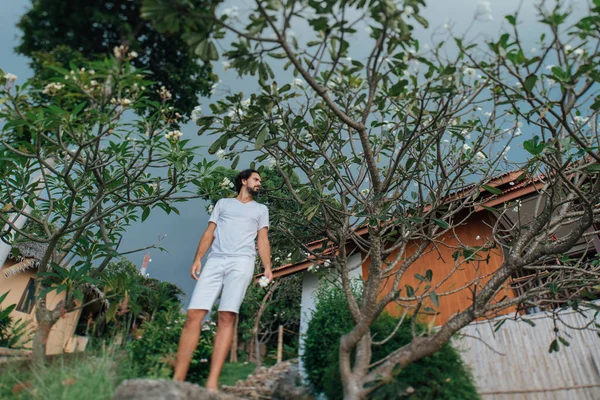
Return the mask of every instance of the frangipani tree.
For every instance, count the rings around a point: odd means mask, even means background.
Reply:
[[[211,105],[212,114],[199,120],[200,134],[212,133],[217,137],[210,151],[226,150],[233,160],[250,146],[261,151],[258,162],[270,158],[302,212],[293,218],[302,218],[307,230],[321,232],[338,251],[326,257],[297,242],[303,252],[329,262],[341,278],[355,327],[340,339],[340,361],[345,399],[363,398],[410,363],[434,353],[460,329],[476,319],[542,296],[598,283],[597,266],[571,259],[550,268],[551,282],[507,300],[495,296],[513,274],[549,262],[570,249],[599,219],[600,171],[598,147],[599,55],[600,4],[595,0],[583,18],[566,25],[569,10],[562,4],[537,4],[538,23],[548,29],[537,41],[538,50],[533,55],[522,42],[526,27],[519,24],[519,12],[506,16],[506,31],[497,39],[482,41],[449,34],[428,49],[415,38],[414,29],[429,26],[421,14],[425,1],[278,1],[255,1],[244,16],[232,9],[222,14],[190,8],[187,1],[146,0],[143,15],[162,24],[163,29],[189,28],[199,21],[212,25],[212,36],[196,35],[197,48],[213,49],[226,32],[236,37],[224,55],[241,76],[255,76],[262,90],[249,95],[233,94]],[[496,223],[491,240],[479,246],[458,245],[453,273],[467,262],[485,258],[495,246],[504,252],[503,264],[490,276],[462,284],[472,292],[471,305],[426,337],[415,335],[412,342],[380,360],[372,360],[370,326],[390,302],[399,302],[413,314],[419,314],[426,298],[437,305],[446,293],[439,293],[440,282],[449,279],[429,271],[418,288],[401,286],[409,266],[462,225],[486,199],[500,191],[487,184],[493,176],[514,168],[522,170],[519,180],[529,180],[543,173],[535,219],[503,229]],[[352,293],[349,275],[347,241],[369,256],[368,274],[360,300]],[[367,28],[370,41],[363,58],[352,59],[354,39]],[[509,146],[525,131],[523,158],[520,163],[508,162]],[[295,77],[292,83],[279,83],[271,67],[278,62]],[[490,4],[484,1],[475,12],[475,19],[486,19]],[[301,175],[301,183],[294,186],[288,178],[294,173]],[[291,32],[303,30],[307,42],[300,42]],[[381,295],[385,281],[391,281],[393,289]],[[499,222],[505,210],[490,209]],[[566,225],[571,229],[559,238],[554,234]]]
[[[41,87],[34,87],[28,82],[18,86],[15,74],[1,72],[0,77],[1,126],[0,141],[0,205],[1,239],[9,244],[17,238],[48,244],[47,249],[37,269],[35,315],[38,323],[34,341],[34,359],[44,359],[46,339],[53,324],[65,313],[83,306],[85,284],[93,283],[114,256],[122,256],[136,250],[118,250],[126,227],[137,221],[144,221],[155,207],[161,208],[168,213],[177,211],[174,204],[199,195],[193,189],[210,170],[214,163],[193,161],[198,148],[192,147],[177,128],[179,113],[170,106],[171,93],[163,88],[159,90],[160,102],[150,100],[143,72],[130,65],[136,54],[121,46],[114,49],[114,55],[101,62],[72,66],[71,70],[54,67],[55,75]],[[66,293],[65,300],[50,309],[46,302],[46,294],[52,290]],[[33,236],[14,222],[22,215],[40,228]]]

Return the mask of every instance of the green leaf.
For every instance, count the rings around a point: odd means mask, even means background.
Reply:
[[[482,188],[491,193],[497,195],[501,195],[502,193],[503,192],[499,189],[498,188],[487,185],[482,185]]]
[[[409,285],[405,285],[407,292],[407,296],[409,297],[413,297],[415,293],[415,291],[413,287]]]
[[[433,303],[436,308],[439,308],[439,302],[438,295],[434,292],[430,292],[429,295]]]
[[[150,213],[150,207],[145,207],[142,214],[141,221],[144,222],[146,220]]]
[[[441,219],[434,218],[433,221],[439,226],[444,229],[445,229],[449,228],[449,224],[445,221]]]
[[[528,92],[531,92],[535,86],[536,82],[537,82],[538,78],[536,75],[532,74],[525,79],[524,85],[524,89]]]
[[[532,138],[534,139],[527,140],[523,142],[523,146],[526,151],[535,156],[536,156],[542,153],[546,145],[544,142],[540,142],[540,137],[536,135]]]
[[[255,143],[255,149],[257,149],[257,150],[263,147],[264,142],[268,133],[267,127],[265,126],[263,126],[263,127],[257,136]]]
[[[555,339],[554,339],[551,344],[549,348],[549,353],[556,352],[560,351],[559,350],[559,344],[557,340]]]
[[[433,273],[431,269],[428,269],[426,272],[426,277],[427,281],[431,282],[433,277]]]

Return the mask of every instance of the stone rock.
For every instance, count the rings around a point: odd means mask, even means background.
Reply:
[[[211,392],[200,386],[186,382],[179,382],[168,380],[134,379],[122,382],[116,390],[113,400],[236,400],[240,397],[235,397],[221,392],[217,393]]]
[[[285,373],[279,379],[272,394],[272,400],[312,400],[316,397],[303,385],[299,372],[298,364],[291,364]]]
[[[297,360],[293,359],[277,364],[269,368],[262,367],[256,369],[247,379],[238,381],[235,386],[223,386],[222,390],[227,393],[243,398],[254,400],[265,399],[284,400],[311,400],[315,398],[309,390],[302,386],[298,371]]]

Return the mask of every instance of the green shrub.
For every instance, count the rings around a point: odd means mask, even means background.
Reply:
[[[22,347],[31,340],[31,332],[28,322],[20,319],[14,320],[10,313],[17,307],[13,304],[3,308],[2,304],[6,298],[9,292],[7,292],[0,296],[0,347],[11,348],[17,349]]]
[[[127,343],[128,352],[136,369],[136,375],[157,378],[170,378],[173,373],[173,367],[176,357],[179,340],[186,317],[177,308],[159,312],[154,320],[145,323],[135,333],[136,339]],[[191,362],[187,377],[188,381],[195,383],[203,383],[209,373],[209,362],[212,351],[215,331],[213,323],[206,323],[202,329],[200,340]]]
[[[344,294],[339,288],[328,286],[317,292],[317,304],[305,336],[303,360],[308,379],[317,392],[323,392],[329,400],[343,399],[343,392],[339,367],[339,337],[351,330],[353,323],[350,313],[347,308]],[[438,399],[442,400],[467,400],[479,398],[470,373],[462,361],[458,352],[448,344],[435,354],[412,364],[397,374],[392,381],[375,390],[368,398],[378,400],[404,398],[414,400]],[[383,345],[372,347],[372,361],[379,360],[398,348],[410,342],[412,338],[410,323],[408,318],[389,341]],[[383,313],[371,327],[371,333],[376,341],[385,338],[395,329],[398,319]],[[415,390],[411,393],[406,392],[409,387]],[[423,326],[416,326],[422,332]],[[355,287],[356,292],[361,288]]]

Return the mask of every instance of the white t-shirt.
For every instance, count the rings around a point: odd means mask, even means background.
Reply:
[[[218,256],[241,256],[256,257],[256,252],[255,240],[259,230],[265,227],[269,227],[269,216],[268,209],[265,205],[252,201],[244,204],[235,198],[223,198],[216,203],[210,217],[209,222],[214,222],[216,225],[214,236],[214,240],[211,246],[209,257]]]

